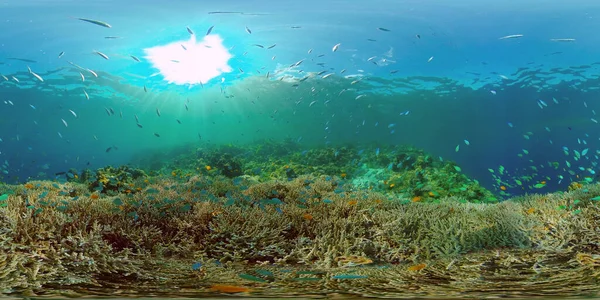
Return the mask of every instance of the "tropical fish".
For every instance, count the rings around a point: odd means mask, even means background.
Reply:
[[[339,44],[334,45],[332,49],[332,52],[336,52],[339,48],[341,44],[342,43],[337,43]]]
[[[89,19],[83,18],[76,18],[79,20],[94,24],[100,26],[108,28],[111,28],[111,24],[110,26],[108,23],[101,21]]]
[[[525,35],[520,34],[516,34],[514,35],[510,35],[504,36],[499,38],[499,40],[510,39],[520,38],[524,36]]]
[[[94,54],[95,53],[103,58],[107,60],[109,60],[109,57],[105,54],[101,52],[94,50]]]
[[[29,66],[27,66],[29,73],[33,75],[35,77],[41,82],[43,82],[44,81],[42,77],[32,71]]]

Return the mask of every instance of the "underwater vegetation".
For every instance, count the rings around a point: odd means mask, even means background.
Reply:
[[[459,172],[455,164],[432,158],[425,153],[411,148],[390,149],[365,156],[350,148],[332,153],[327,149],[312,149],[312,154],[291,152],[283,159],[261,161],[254,148],[238,149],[219,155],[224,149],[209,148],[174,158],[168,166],[179,169],[145,171],[129,167],[108,167],[97,170],[94,178],[58,182],[32,181],[22,185],[4,185],[0,187],[0,293],[12,294],[77,296],[79,292],[103,294],[106,288],[157,294],[172,292],[175,285],[181,293],[277,295],[290,294],[340,293],[378,296],[383,295],[429,294],[464,295],[487,289],[523,290],[528,285],[545,286],[548,294],[575,288],[579,291],[596,291],[600,273],[600,232],[596,226],[600,215],[600,184],[587,182],[573,183],[567,192],[543,195],[528,195],[503,201],[491,201],[492,194]],[[219,169],[239,166],[239,177]],[[370,176],[386,182],[362,187],[353,183],[377,183]],[[294,168],[295,177],[284,170]],[[322,174],[323,170],[332,170],[334,174]],[[264,170],[257,174],[254,169],[260,166]]]

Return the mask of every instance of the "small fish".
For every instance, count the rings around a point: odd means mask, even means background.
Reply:
[[[182,44],[180,44],[180,45],[183,49],[187,51],[187,48]]]
[[[154,133],[154,136],[159,137],[161,136],[157,133]]]
[[[550,39],[550,41],[555,42],[573,42],[577,40],[573,38],[552,38],[554,39]]]
[[[79,71],[82,82],[85,82],[85,76],[80,72]]]
[[[428,59],[427,63],[428,62],[429,63],[430,62],[435,58],[432,56]]]
[[[35,110],[36,108],[34,105],[30,104],[29,105],[30,107]]]
[[[457,145],[455,149],[455,152],[458,152],[460,149],[460,145]]]
[[[141,62],[141,60],[135,56],[131,55],[130,56],[131,58],[137,62]]]
[[[77,114],[72,110],[69,110],[70,113],[76,118],[77,118]]]
[[[470,143],[469,141],[465,139],[464,142],[467,146],[471,144]]]
[[[176,119],[177,123],[180,124],[181,124],[181,121],[178,119]]]
[[[144,87],[144,92],[147,92],[147,88],[145,84],[144,86],[143,89]]]
[[[187,103],[185,104],[184,105],[184,106],[186,110],[186,111],[190,111],[189,110]]]
[[[206,35],[209,35],[212,31],[214,27],[214,25],[212,26],[207,30]]]
[[[60,52],[58,56],[59,60],[65,53],[64,51],[62,52]]]
[[[193,31],[188,27],[186,27],[187,30],[190,35],[195,35]]]
[[[15,76],[11,76],[11,77],[15,82],[19,83],[20,82]]]
[[[79,20],[83,21],[97,25],[108,28],[111,28],[112,26],[105,22],[96,20],[89,19],[83,18],[76,18]]]
[[[524,36],[525,35],[520,34],[516,34],[514,35],[510,35],[504,36],[499,38],[499,40],[510,39],[520,38]]]
[[[90,100],[90,98],[88,94],[84,89],[83,92],[85,96],[86,99],[89,100]]]
[[[94,50],[94,54],[95,53],[103,58],[107,60],[109,60],[109,57],[105,54],[101,52]]]
[[[10,57],[12,58],[8,58],[6,59],[14,60],[23,61],[21,62],[37,63],[37,61],[28,59],[20,58]]]
[[[106,36],[103,38],[108,39],[118,39],[122,37],[117,36]]]
[[[252,32],[246,25],[245,29],[248,34],[251,34]]]
[[[156,112],[159,117],[161,116],[160,110],[157,108],[156,107]]]
[[[61,119],[62,123],[66,126],[64,127],[68,127],[68,126],[67,122],[63,119]]]
[[[275,47],[277,44],[274,44],[268,47],[267,48],[267,49],[271,49]]]
[[[108,147],[105,151],[106,153],[110,152],[113,148],[114,147]]]
[[[390,30],[385,28],[379,27],[378,30],[386,32],[392,31]]]
[[[31,70],[29,66],[27,66],[29,73],[31,74],[41,82],[44,82],[43,78],[39,75],[35,73]]]
[[[342,43],[337,43],[339,44],[334,45],[332,49],[332,52],[336,52],[339,48],[341,44]]]
[[[86,69],[87,71],[91,73],[94,77],[98,78],[97,72],[96,74],[93,70],[89,69]]]
[[[142,127],[144,126],[139,123],[135,124],[140,128],[144,128]]]
[[[264,46],[260,44],[255,44],[253,45],[260,48],[264,48]]]

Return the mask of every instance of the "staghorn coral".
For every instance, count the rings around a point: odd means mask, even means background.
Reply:
[[[529,283],[533,274],[543,273],[561,280],[554,270],[569,260],[565,273],[574,278],[583,278],[576,270],[597,279],[600,232],[598,228],[600,186],[591,184],[568,193],[544,195],[531,195],[496,204],[468,203],[462,197],[440,197],[438,202],[413,203],[409,200],[366,190],[358,190],[338,177],[301,175],[297,179],[266,182],[206,174],[183,180],[169,176],[153,178],[136,193],[117,192],[113,195],[102,194],[93,198],[85,184],[38,182],[12,187],[0,209],[0,290],[9,292],[29,290],[39,292],[52,287],[107,286],[119,284],[137,289],[176,284],[206,289],[212,284],[235,284],[241,271],[274,284],[308,291],[302,280],[321,280],[331,291],[364,289],[376,294],[375,283],[392,291],[406,291],[418,282],[434,290],[442,288],[433,282],[456,281],[456,288],[473,292],[469,278],[509,278]],[[350,268],[355,275],[367,276],[360,284],[331,278]],[[309,277],[293,272],[279,272],[275,267],[303,268],[312,272]],[[274,275],[265,276],[250,269],[266,264]],[[203,263],[199,270],[190,270],[195,260]],[[411,271],[408,267],[422,264],[417,271]],[[253,288],[261,288],[261,282],[255,281]],[[362,265],[372,260],[374,267]]]

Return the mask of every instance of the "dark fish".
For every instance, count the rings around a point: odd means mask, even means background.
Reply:
[[[156,109],[156,114],[160,117],[161,116],[160,111],[157,107]]]
[[[267,48],[267,49],[271,49],[275,47],[277,44],[274,44],[268,47]]]
[[[147,92],[147,88],[144,84],[144,92]]]
[[[385,28],[379,27],[378,30],[388,32],[391,30]]]
[[[55,175],[64,175],[67,173],[65,172],[59,172],[55,173]]]
[[[111,28],[111,24],[110,26],[108,23],[101,21],[89,19],[83,18],[76,18],[79,20],[83,21],[97,25],[108,28]]]
[[[37,61],[32,60],[28,59],[18,58],[6,58],[12,60],[16,60],[26,62],[33,63],[37,63]]]
[[[60,58],[65,54],[64,50],[63,52],[60,52],[58,56],[58,58]]]
[[[161,136],[157,133],[155,133],[153,134],[157,137],[159,137]]]
[[[144,127],[140,124],[138,123],[136,124],[139,128],[143,128]]]
[[[212,31],[214,27],[214,25],[212,26],[207,30],[206,35],[209,35]]]
[[[122,37],[114,36],[106,36],[103,38],[108,39],[118,39]]]
[[[301,28],[301,26],[291,26],[292,29],[297,29]]]
[[[421,37],[418,33],[416,36],[419,40]]]
[[[111,151],[112,149],[112,147],[108,147],[105,152],[107,153]]]
[[[367,39],[367,40],[372,42],[376,42],[376,40],[374,39]]]
[[[188,27],[186,27],[187,30],[190,35],[194,35],[194,32]]]
[[[254,44],[254,46],[256,46],[260,48],[264,48],[264,46],[259,44]]]
[[[176,121],[180,124],[181,124],[181,122],[178,118]]]
[[[239,12],[227,11],[214,11],[212,12],[208,12],[208,14],[244,14],[243,12]]]

